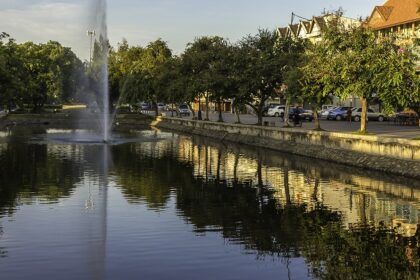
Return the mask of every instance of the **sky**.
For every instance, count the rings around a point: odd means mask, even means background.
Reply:
[[[273,29],[277,27],[285,26],[290,23],[292,12],[306,18],[321,14],[323,10],[336,10],[340,7],[344,9],[346,16],[357,18],[369,16],[375,6],[383,4],[384,0],[242,0],[108,0],[107,8],[108,36],[112,46],[116,46],[123,38],[127,39],[130,45],[140,45],[145,46],[148,42],[161,38],[168,43],[169,47],[177,54],[182,52],[188,42],[192,42],[194,38],[207,35],[216,35],[224,37],[234,42],[246,35],[256,33],[259,28]],[[106,0],[0,0],[0,32],[8,33],[19,42],[32,41],[39,43],[51,40],[58,41],[64,45],[70,47],[83,59],[87,59],[89,55],[89,39],[85,32],[96,28],[91,19],[95,17],[95,11],[93,3]]]

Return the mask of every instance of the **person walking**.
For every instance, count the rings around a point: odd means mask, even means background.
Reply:
[[[294,124],[295,128],[297,126],[301,126],[302,128],[302,124],[300,120],[300,114],[299,107],[295,107],[297,108],[294,108],[293,115]]]

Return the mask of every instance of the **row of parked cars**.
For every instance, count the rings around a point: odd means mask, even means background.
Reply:
[[[322,119],[331,120],[335,120],[339,121],[347,119],[349,115],[349,109],[351,112],[351,116],[353,121],[359,122],[361,120],[362,108],[358,107],[351,107],[339,106],[325,105],[322,110],[318,112],[318,116]],[[272,104],[267,106],[265,110],[264,115],[271,117],[279,117],[284,118],[286,106],[278,104]],[[369,108],[367,112],[367,117],[369,121],[377,121],[382,122],[388,120],[388,116],[381,112],[377,112]],[[306,110],[302,108],[298,108],[300,116],[302,120],[313,121],[313,110]],[[296,108],[289,108],[289,117],[294,116]]]
[[[177,115],[182,116],[189,116],[191,115],[191,111],[188,106],[189,105],[184,104],[178,105],[173,104],[169,105],[162,103],[157,103],[157,108],[160,112],[165,111],[169,111],[169,112],[173,111],[177,113]],[[140,103],[138,106],[138,110],[143,111],[151,111],[155,110],[155,108],[152,104],[148,103]],[[137,111],[134,109],[132,109],[132,111]]]
[[[279,117],[284,118],[284,116],[286,109],[286,105],[272,104],[265,109],[264,115],[271,117]],[[311,110],[306,110],[302,108],[297,108],[291,107],[293,108],[289,108],[289,118],[291,119],[295,114],[296,116],[296,110],[299,115],[301,120],[312,121],[313,121],[313,111]]]
[[[361,120],[362,108],[358,107],[344,107],[334,107],[321,111],[320,116],[323,119],[332,120],[336,120],[338,121],[348,119],[349,116],[351,116],[352,120],[358,122]],[[388,120],[388,116],[384,113],[375,111],[370,108],[367,111],[367,119],[370,121],[377,121],[382,122]]]

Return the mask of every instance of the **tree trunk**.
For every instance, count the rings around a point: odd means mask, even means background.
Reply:
[[[206,110],[206,116],[205,121],[209,121],[210,120],[209,117],[209,98],[208,93],[205,94]]]
[[[285,127],[289,127],[290,126],[289,121],[289,104],[290,104],[289,100],[286,99],[286,102],[284,116],[284,125]]]
[[[155,113],[155,117],[158,117],[159,116],[159,112],[158,108],[157,103],[158,102],[154,101],[153,100],[152,105],[154,108]]]
[[[258,107],[257,114],[258,118],[258,122],[257,125],[262,126],[263,122],[263,107],[264,102],[261,102]]]
[[[237,173],[239,162],[239,153],[237,153],[239,152],[235,153],[235,159],[233,172],[234,176],[234,182],[236,183],[238,182],[238,178]]]
[[[313,114],[315,125],[315,129],[317,130],[321,130],[321,127],[319,118],[317,110],[318,109],[317,107],[313,107]]]
[[[239,106],[237,105],[235,105],[235,112],[237,119],[237,123],[239,124],[241,123],[240,116]]]
[[[285,167],[284,170],[284,183],[285,193],[286,201],[286,205],[289,206],[292,204],[291,199],[290,191],[289,178],[289,171],[288,167]]]
[[[220,174],[221,164],[222,153],[220,149],[218,151],[217,163],[216,178],[217,182],[216,182],[218,185],[221,180]]]
[[[199,107],[198,116],[198,120],[200,120],[201,122],[202,118],[202,112],[201,101],[201,97],[199,97]]]
[[[366,133],[367,131],[366,127],[367,125],[367,115],[368,103],[366,98],[362,97],[361,100],[362,111],[361,116],[361,121],[360,132],[362,133]]]
[[[316,179],[315,182],[314,190],[312,195],[312,199],[315,201],[318,201],[318,193],[320,182],[320,180],[318,179]]]
[[[262,160],[260,159],[258,159],[257,172],[258,186],[259,188],[263,188],[263,184],[262,171]]]
[[[222,108],[222,103],[220,99],[218,101],[218,111],[219,113],[218,122],[225,122],[223,121]]]

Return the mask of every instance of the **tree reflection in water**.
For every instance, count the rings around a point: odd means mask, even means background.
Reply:
[[[195,138],[175,136],[170,143],[160,143],[153,146],[135,145],[113,147],[115,171],[119,179],[118,184],[129,201],[133,203],[146,203],[150,209],[158,211],[166,207],[171,196],[175,197],[178,214],[193,225],[196,233],[201,234],[212,231],[220,232],[229,243],[239,244],[259,258],[279,258],[287,263],[289,258],[303,256],[311,268],[313,277],[325,279],[380,279],[385,276],[389,279],[415,278],[419,276],[419,231],[409,235],[400,228],[394,230],[390,224],[372,219],[372,207],[368,205],[368,196],[375,192],[385,196],[371,186],[396,184],[400,178],[388,178],[378,174],[361,175],[357,170],[318,162],[314,164],[311,160],[273,153],[269,156],[260,150],[234,146],[225,147],[218,143]],[[349,224],[344,209],[334,209],[324,202],[326,183],[340,182],[350,188],[353,197],[347,198],[358,203],[358,222]],[[275,188],[263,174],[270,173],[266,166],[273,166],[282,179],[281,188]],[[300,176],[304,178],[308,200],[299,201],[297,190]],[[353,183],[362,181],[363,175],[367,178],[367,187]],[[397,187],[410,188],[410,180],[407,185],[399,183]]]
[[[69,150],[67,146],[60,152],[60,146],[56,146],[54,151],[46,144],[40,144],[28,143],[27,140],[34,131],[28,130],[15,130],[10,135],[7,142],[7,146],[0,154],[0,214],[12,213],[19,204],[31,204],[33,198],[50,203],[56,203],[61,198],[70,196],[76,184],[83,176],[83,167],[81,163],[77,161],[83,152],[83,148],[75,146],[71,148],[72,157],[61,157],[60,154],[65,153]],[[45,133],[45,130],[41,130],[37,133]]]
[[[251,253],[260,258],[270,258],[288,263],[291,258],[304,256],[315,278],[330,279],[407,279],[420,277],[419,264],[420,233],[417,228],[420,193],[415,187],[419,182],[298,157],[241,146],[223,144],[196,137],[174,136],[162,142],[129,144],[111,147],[112,166],[110,171],[115,182],[130,203],[144,203],[153,211],[162,211],[174,199],[178,215],[191,224],[198,235],[204,235],[209,232],[219,232],[228,243],[241,245],[247,254]],[[25,132],[16,131],[9,136],[8,144],[0,151],[0,215],[11,213],[20,203],[31,203],[34,197],[52,203],[69,196],[86,171],[82,164],[86,161],[93,162],[98,158],[98,147],[68,146],[61,152],[59,146],[27,143],[21,140],[28,137]],[[0,257],[8,256],[0,247]],[[62,156],[69,151],[70,156]]]

